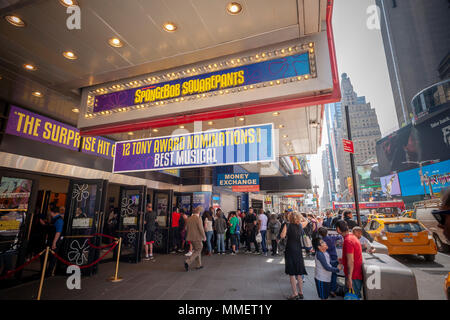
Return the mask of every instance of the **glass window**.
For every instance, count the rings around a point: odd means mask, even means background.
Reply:
[[[390,224],[386,224],[385,228],[386,232],[395,233],[418,232],[420,232],[424,230],[424,229],[420,224],[416,223],[392,223]]]

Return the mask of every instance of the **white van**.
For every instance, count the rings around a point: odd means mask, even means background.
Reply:
[[[450,249],[450,241],[447,240],[443,233],[443,229],[438,227],[438,223],[431,213],[434,210],[439,210],[440,203],[440,199],[432,199],[414,203],[415,211],[414,209],[413,217],[420,221],[432,234],[439,252],[448,252]]]

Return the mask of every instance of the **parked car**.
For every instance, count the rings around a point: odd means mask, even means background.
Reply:
[[[389,255],[422,255],[428,261],[434,261],[437,250],[436,245],[430,232],[416,219],[399,217],[395,218],[375,218],[367,225],[365,230],[377,241],[387,246]]]
[[[443,233],[443,229],[438,227],[438,223],[431,213],[434,210],[438,210],[440,205],[440,199],[433,199],[431,200],[422,201],[414,203],[415,210],[413,214],[413,217],[422,223],[432,234],[437,247],[439,252],[446,252],[450,251],[450,241],[446,239]]]

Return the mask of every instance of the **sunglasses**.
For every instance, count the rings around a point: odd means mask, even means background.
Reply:
[[[439,224],[444,225],[445,223],[446,215],[448,215],[450,214],[450,210],[433,210],[432,213],[433,217],[437,220]]]

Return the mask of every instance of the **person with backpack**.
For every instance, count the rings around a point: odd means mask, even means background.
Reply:
[[[272,214],[269,219],[268,228],[270,232],[270,237],[272,249],[272,256],[275,256],[277,253],[277,246],[278,242],[277,238],[281,228],[281,224],[278,220],[276,214]]]
[[[239,220],[236,215],[236,212],[233,211],[229,213],[229,225],[231,241],[232,255],[236,255],[236,248],[238,244],[237,237],[238,232],[239,234]]]

